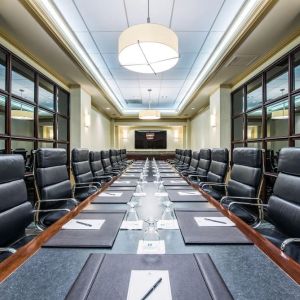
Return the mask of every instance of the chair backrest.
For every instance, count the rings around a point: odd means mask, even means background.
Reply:
[[[228,183],[227,190],[229,196],[252,197],[257,197],[262,175],[262,150],[254,148],[235,148],[233,151],[233,156],[232,158],[233,164],[231,172],[231,178]]]
[[[105,172],[103,167],[101,159],[101,155],[100,151],[90,151],[89,153],[90,167],[94,178],[95,177],[96,177],[104,175]]]
[[[112,166],[114,167],[118,165],[117,156],[117,150],[113,149],[110,149],[109,151],[109,155]]]
[[[182,154],[182,150],[180,149],[176,149],[175,154],[175,158],[176,160],[180,160],[180,158]]]
[[[76,184],[77,183],[93,182],[93,175],[91,171],[89,159],[89,150],[87,149],[74,148],[72,151],[72,169]]]
[[[211,158],[211,150],[209,149],[200,149],[199,160],[198,166],[197,168],[197,172],[198,174],[203,176],[207,176],[208,171],[210,166]]]
[[[26,164],[27,160],[27,150],[24,148],[17,148],[13,150],[12,153],[14,154],[18,154],[22,155],[23,158]]]
[[[300,228],[299,224],[300,216],[300,201],[299,197],[300,193],[300,148],[282,148],[279,154],[278,167],[278,175],[273,188],[273,193],[270,197],[268,203],[268,216],[272,221],[273,224],[283,233],[290,237],[295,237],[300,238]]]
[[[182,150],[182,154],[180,158],[179,162],[183,163],[188,153],[188,150]]]
[[[70,183],[67,167],[67,154],[65,149],[59,148],[40,148],[35,151],[34,174],[36,186],[38,190],[39,198],[42,200],[53,199],[72,198],[72,192],[71,181]],[[39,207],[43,209],[59,206],[62,202],[46,202]]]
[[[118,151],[117,149],[116,159],[117,157],[117,162],[120,163],[122,162],[122,153],[120,149]]]
[[[112,166],[111,164],[109,151],[101,151],[101,158],[102,164],[104,168],[105,171],[108,172],[112,171]]]
[[[209,170],[207,176],[207,181],[210,182],[223,183],[225,180],[226,175],[228,170],[229,154],[228,149],[224,148],[215,148],[211,150],[211,161]]]
[[[27,199],[27,192],[24,180],[24,158],[20,155],[10,155],[0,155],[0,229],[0,247],[6,247],[24,235],[25,229],[33,220],[32,205]]]
[[[191,171],[195,171],[197,169],[199,162],[200,152],[194,151],[192,154],[192,156],[189,168]]]
[[[121,149],[121,157],[122,161],[126,161],[127,159],[126,149]]]

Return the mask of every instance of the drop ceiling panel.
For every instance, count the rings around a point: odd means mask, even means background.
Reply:
[[[179,31],[209,31],[218,13],[222,6],[223,0],[188,0],[190,1],[182,0],[176,0],[175,2],[172,23],[172,29]]]
[[[127,27],[126,16],[124,8],[123,1],[119,0],[109,0],[109,2],[96,0],[73,0],[76,6],[90,31],[122,31]]]
[[[98,48],[101,53],[115,53],[116,57],[117,56],[118,46],[118,39],[121,32],[94,32],[96,31],[92,32],[91,33]]]
[[[171,19],[172,12],[173,0],[150,0],[150,18],[152,23],[160,24],[169,27]],[[125,0],[126,9],[129,22],[129,26],[135,25],[143,23],[146,23],[147,19],[147,0]]]
[[[199,51],[208,33],[209,32],[178,32],[179,46],[179,52],[182,53],[190,52],[194,53]]]

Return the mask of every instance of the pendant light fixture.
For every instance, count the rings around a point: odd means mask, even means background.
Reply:
[[[125,68],[132,71],[142,73],[154,73],[154,74],[165,71],[172,68],[177,64],[179,56],[178,49],[178,38],[176,33],[167,27],[157,24],[150,24],[149,5],[149,0],[148,1],[148,14],[147,23],[131,26],[121,33],[119,40],[119,48],[118,46],[119,60],[120,64]]]
[[[150,94],[152,90],[150,89],[148,89],[149,95],[149,108],[146,110],[141,111],[139,114],[139,119],[146,120],[153,120],[160,119],[160,111],[156,110],[151,110],[150,105],[151,100],[150,99]]]

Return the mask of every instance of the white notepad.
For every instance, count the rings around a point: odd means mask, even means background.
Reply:
[[[235,225],[231,220],[226,217],[194,217],[195,220],[199,227],[224,227],[235,226]],[[222,222],[224,223],[221,223]]]
[[[122,197],[120,196],[124,193],[120,192],[103,192],[98,196],[101,197]]]
[[[134,195],[132,196],[138,197],[142,197],[146,196],[146,193],[144,192],[139,192],[141,193],[136,192],[132,194]]]
[[[170,283],[169,275],[169,271],[165,270],[132,270],[131,273],[128,291],[127,300],[138,300],[142,299],[145,295],[161,277],[162,278],[161,282],[157,286],[151,293],[147,298],[147,300],[172,300],[171,288]]]
[[[172,180],[169,182],[174,183],[186,183],[186,181],[182,180]]]
[[[130,181],[115,181],[115,183],[123,183],[126,184],[124,183],[129,184],[132,182]]]
[[[188,192],[189,191],[185,192],[178,192],[179,195],[184,196],[189,196],[200,195],[200,192],[198,191],[192,191]]]
[[[179,228],[177,220],[159,220],[157,224],[157,228],[159,229],[172,230],[180,229]]]
[[[105,221],[106,220],[100,219],[73,219],[71,220],[62,226],[62,229],[66,229],[85,230],[99,230],[102,226]],[[88,225],[85,224],[90,224]]]
[[[142,230],[143,228],[143,220],[138,220],[140,221],[123,221],[121,225],[120,229],[129,230]]]
[[[154,196],[159,197],[164,197],[168,196],[168,193],[166,192],[155,192]]]
[[[137,252],[137,254],[165,254],[165,244],[164,240],[154,241],[149,241],[139,240]]]

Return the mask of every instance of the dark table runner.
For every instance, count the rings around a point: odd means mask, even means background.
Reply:
[[[210,257],[208,254],[184,254],[162,255],[111,254],[91,254],[73,285],[66,296],[66,300],[92,300],[96,299],[115,300],[126,300],[128,291],[130,278],[132,270],[168,270],[172,296],[173,300],[181,300],[185,299],[190,300],[226,300],[233,299],[228,289]]]
[[[184,193],[185,192],[187,193],[192,192],[199,192],[195,190],[186,190],[183,188],[180,190],[168,190],[169,199],[173,202],[207,202],[207,199],[202,195],[201,194],[197,195],[181,195],[178,193],[182,192]]]
[[[175,211],[178,223],[185,243],[186,244],[252,244],[245,235],[241,232],[235,227],[222,227],[218,226],[212,227],[199,227],[194,218],[195,217],[224,217],[220,212],[206,212],[184,211]]]

